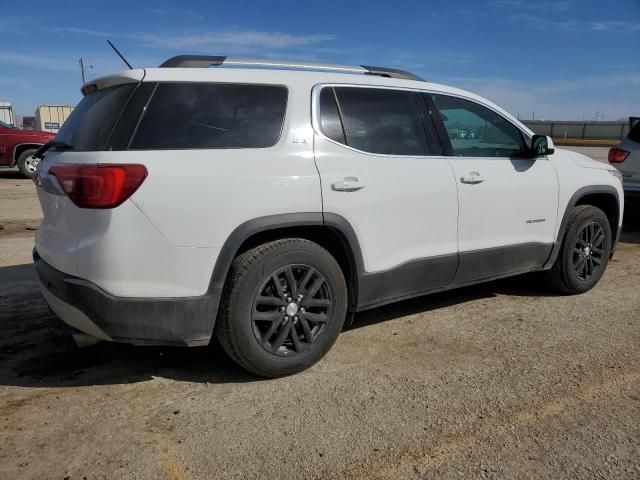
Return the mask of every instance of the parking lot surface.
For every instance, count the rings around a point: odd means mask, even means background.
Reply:
[[[191,349],[142,347],[103,343],[78,349],[69,335],[69,330],[49,312],[36,286],[30,255],[40,214],[33,185],[12,172],[1,171],[0,180],[0,478],[56,479],[135,478],[197,479],[202,478],[381,479],[418,478],[543,478],[547,479],[640,478],[640,212],[628,212],[622,242],[599,286],[587,294],[571,297],[557,296],[545,287],[538,275],[529,275],[416,299],[358,314],[352,327],[343,333],[327,357],[307,372],[278,380],[259,380],[236,367],[217,347]]]

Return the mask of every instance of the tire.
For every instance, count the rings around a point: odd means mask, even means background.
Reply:
[[[248,371],[259,376],[272,378],[289,375],[305,370],[323,358],[335,342],[343,326],[346,317],[348,292],[343,272],[334,257],[322,247],[308,240],[291,238],[273,241],[254,248],[240,255],[233,261],[223,294],[222,302],[215,328],[217,339],[228,356]]]
[[[547,278],[553,287],[563,293],[572,295],[587,292],[597,284],[606,269],[612,248],[612,234],[608,219],[604,212],[596,207],[588,205],[581,205],[574,208],[571,213],[567,225],[559,254],[552,268],[547,273]],[[589,233],[590,226],[594,229]]]
[[[36,153],[37,149],[28,149],[22,152],[18,158],[17,163],[18,168],[22,175],[28,178],[32,178],[39,163],[39,159],[32,158],[35,153]]]

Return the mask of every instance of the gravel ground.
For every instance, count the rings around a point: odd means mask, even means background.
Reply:
[[[78,350],[61,322],[49,313],[36,287],[29,258],[40,213],[32,184],[9,172],[0,172],[0,329],[0,479],[166,478],[179,479],[222,478],[364,479],[433,478],[515,478],[530,479],[640,478],[640,227],[637,212],[630,212],[623,240],[601,283],[590,293],[573,297],[556,296],[531,275],[416,299],[358,314],[354,326],[343,333],[328,357],[309,371],[289,378],[266,381],[249,376],[226,359],[218,348],[183,349],[140,347],[103,343]]]

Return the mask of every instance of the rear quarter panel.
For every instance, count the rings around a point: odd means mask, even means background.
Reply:
[[[146,166],[149,173],[146,181],[130,199],[171,244],[181,247],[220,248],[233,230],[243,222],[266,215],[301,212],[322,212],[322,206],[319,176],[314,163],[312,147],[313,137],[309,115],[310,96],[309,89],[289,87],[288,105],[280,141],[273,147],[261,149],[214,149],[106,152],[100,162],[115,163],[140,163]]]

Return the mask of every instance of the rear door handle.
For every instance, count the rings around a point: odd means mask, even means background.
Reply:
[[[477,172],[471,172],[467,175],[460,178],[461,183],[470,184],[478,184],[484,182],[486,179]]]
[[[337,191],[351,192],[360,190],[364,188],[365,184],[361,182],[355,177],[345,177],[344,180],[333,183],[331,185],[332,190]]]

